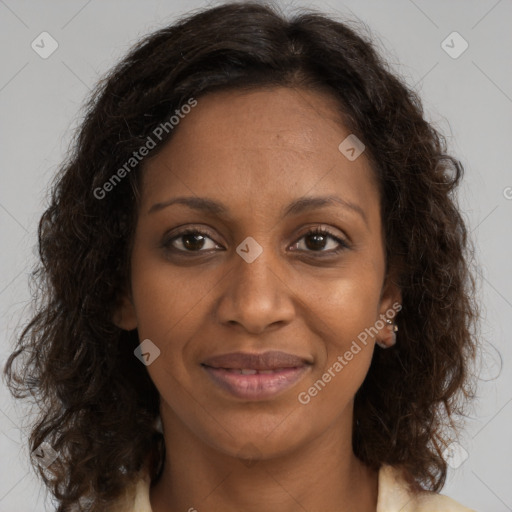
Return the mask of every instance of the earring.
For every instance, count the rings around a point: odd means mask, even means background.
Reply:
[[[396,332],[398,332],[398,327],[392,320],[388,319],[386,319],[386,323],[390,326],[392,326],[392,332],[391,341],[389,345],[380,342],[376,342],[378,346],[384,349],[389,348],[394,345],[396,344]]]

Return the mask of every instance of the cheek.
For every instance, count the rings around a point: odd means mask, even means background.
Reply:
[[[316,347],[317,365],[311,377],[312,388],[304,390],[311,398],[322,395],[318,402],[342,403],[352,398],[364,380],[372,360],[374,341],[370,334],[370,328],[376,324],[380,293],[380,275],[376,272],[347,272],[346,276],[325,280],[320,287],[317,279],[303,280],[305,303],[304,314],[309,330],[314,332],[317,339]]]
[[[137,323],[138,336],[140,341],[149,339],[156,348],[150,345],[155,355],[147,370],[159,393],[167,399],[171,399],[179,403],[183,386],[191,386],[185,364],[185,354],[189,345],[189,340],[194,338],[199,325],[197,317],[199,311],[198,296],[200,292],[199,279],[185,282],[172,267],[147,256],[144,251],[136,248],[133,253],[132,262],[131,287]],[[203,295],[208,288],[202,287]]]
[[[195,268],[192,278],[190,271],[184,271],[179,267],[173,266],[145,250],[135,248],[132,258],[132,269],[131,280],[133,299],[137,318],[139,335],[141,339],[147,338],[154,339],[157,344],[166,344],[171,338],[175,343],[187,336],[188,325],[192,323],[197,324],[197,317],[201,308],[201,302],[215,283],[208,281],[210,274],[206,269]]]
[[[368,372],[373,354],[374,342],[366,330],[375,323],[375,312],[378,302],[378,294],[374,293],[371,286],[351,286],[346,282],[331,282],[323,296],[310,296],[315,307],[310,309],[315,318],[315,330],[319,340],[316,344],[316,364],[311,376],[298,392],[297,400],[312,414],[321,419],[320,423],[328,425],[347,412],[357,391],[362,384]]]
[[[345,268],[337,274],[320,279],[316,276],[305,276],[301,278],[300,287],[300,294],[304,308],[303,313],[310,326],[320,334],[330,350],[341,350],[361,333],[366,328],[374,324],[377,318],[381,288],[381,277],[379,272],[354,267]]]

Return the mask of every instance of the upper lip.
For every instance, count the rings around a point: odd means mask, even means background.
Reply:
[[[203,365],[215,368],[234,369],[274,370],[276,369],[300,367],[311,363],[311,361],[299,356],[279,351],[269,351],[259,354],[241,352],[237,352],[214,356],[203,361]]]

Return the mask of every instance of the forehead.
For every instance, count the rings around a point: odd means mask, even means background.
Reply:
[[[379,201],[374,175],[364,154],[353,161],[348,160],[337,147],[351,133],[343,124],[338,103],[330,94],[281,87],[248,91],[227,91],[209,94],[197,99],[197,106],[182,118],[171,139],[161,151],[145,165],[143,176],[142,208],[152,202],[164,201],[171,195],[213,196],[236,207],[246,208],[248,204],[260,204],[270,210],[275,206],[304,195],[340,193],[346,201],[358,202],[370,200]]]

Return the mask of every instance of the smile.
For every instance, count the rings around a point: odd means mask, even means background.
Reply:
[[[222,390],[237,398],[247,400],[262,400],[272,398],[294,386],[310,368],[312,362],[307,359],[281,352],[273,351],[262,354],[234,353],[212,357],[203,362],[202,366],[212,381]]]
[[[299,381],[302,376],[309,368],[308,366],[259,371],[252,369],[235,369],[215,368],[203,366],[212,380],[216,384],[221,388],[237,398],[248,400],[258,400],[269,399],[290,388]]]

